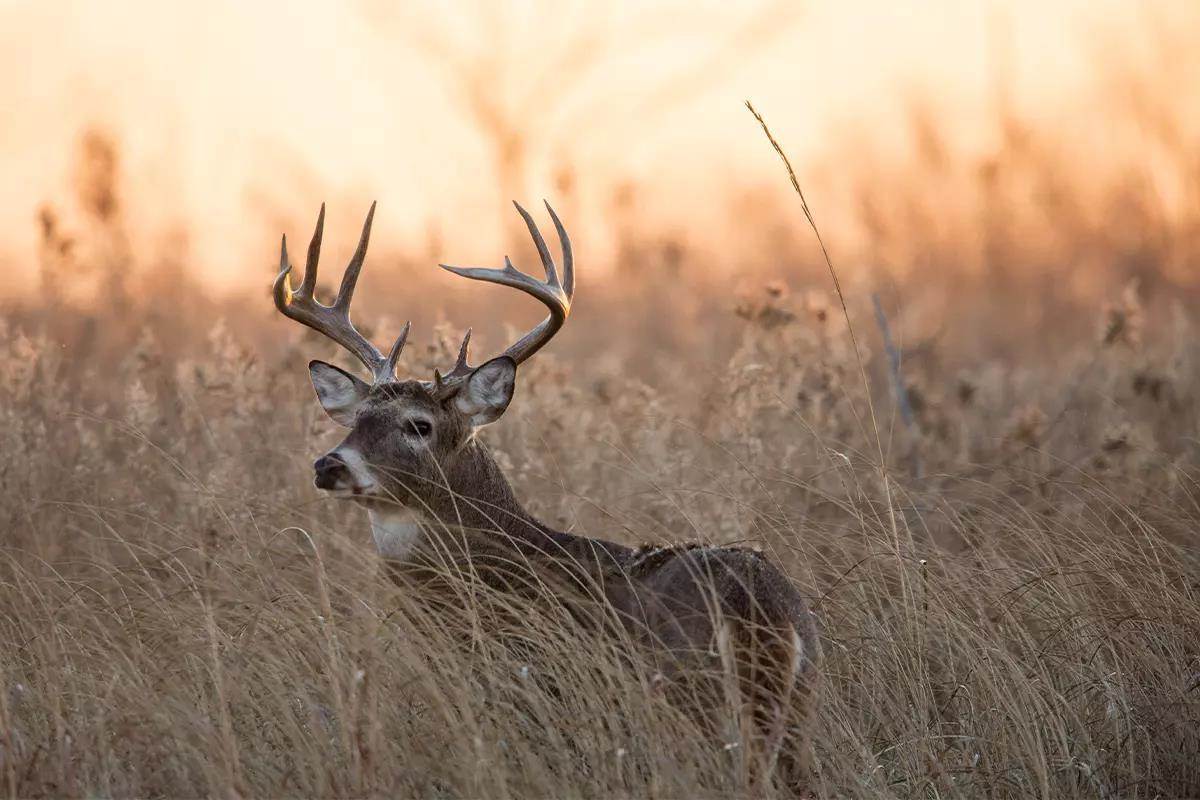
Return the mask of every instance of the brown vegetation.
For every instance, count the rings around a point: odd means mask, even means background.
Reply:
[[[1012,197],[1062,177],[1021,138],[976,175],[984,213],[946,228],[922,224],[918,191],[899,209],[863,208],[880,258],[895,276],[880,306],[897,344],[887,353],[860,275],[847,292],[866,377],[798,222],[777,208],[772,262],[736,264],[752,289],[735,301],[707,256],[620,225],[623,289],[585,283],[572,333],[523,370],[517,402],[487,437],[531,510],[556,526],[630,542],[686,539],[760,543],[810,595],[825,631],[825,696],[814,736],[819,795],[865,797],[1174,797],[1200,794],[1200,632],[1195,537],[1200,518],[1200,368],[1187,289],[1173,265],[1195,262],[1197,214],[1155,215],[1152,195],[1123,187],[1125,215],[1108,238],[1092,239],[1095,197],[1056,183],[1060,214],[1031,235]],[[97,135],[87,142],[80,225],[68,226],[52,208],[42,214],[41,294],[6,307],[0,339],[0,782],[8,795],[118,795],[727,796],[739,793],[735,736],[708,738],[629,663],[619,643],[576,632],[550,597],[515,620],[502,600],[468,584],[454,613],[435,613],[389,584],[355,510],[316,498],[309,463],[336,436],[311,396],[303,363],[333,350],[276,319],[266,290],[218,304],[193,285],[180,258],[137,255],[122,224],[116,148]],[[422,374],[451,361],[456,330],[445,327],[403,367]],[[394,262],[372,270],[419,282],[384,298],[422,296],[427,285]],[[1046,280],[1094,264],[1086,293]],[[390,333],[414,303],[377,303]],[[487,299],[460,317],[495,324],[502,314]],[[670,281],[677,302],[665,313],[645,314]],[[958,270],[931,270],[969,252]]]

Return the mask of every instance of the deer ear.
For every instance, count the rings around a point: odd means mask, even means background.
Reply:
[[[472,373],[454,399],[455,408],[462,414],[468,417],[472,427],[479,427],[495,421],[503,414],[513,397],[515,381],[516,363],[511,357],[501,356],[483,364]]]
[[[313,360],[309,365],[311,379],[318,399],[326,413],[337,423],[346,427],[352,427],[358,407],[366,397],[370,388],[367,383],[335,366],[321,361]]]

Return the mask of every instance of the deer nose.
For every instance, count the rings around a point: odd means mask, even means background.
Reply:
[[[314,461],[315,478],[314,483],[317,488],[329,490],[337,488],[340,481],[350,476],[347,464],[334,453],[329,453]]]

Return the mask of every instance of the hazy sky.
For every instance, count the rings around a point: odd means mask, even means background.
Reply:
[[[957,137],[978,136],[998,62],[1011,70],[1019,103],[1030,110],[1050,106],[1086,82],[1106,37],[1138,24],[1143,4],[1116,0],[1052,0],[786,3],[765,14],[746,4],[685,2],[676,4],[292,2],[18,2],[0,0],[0,104],[5,110],[0,146],[0,262],[24,271],[33,258],[35,209],[46,200],[67,204],[77,141],[88,125],[109,130],[121,146],[128,214],[148,240],[175,225],[188,229],[194,256],[224,280],[261,279],[283,223],[305,239],[320,201],[330,202],[330,221],[348,249],[370,198],[378,198],[377,239],[397,244],[434,228],[459,261],[496,261],[498,222],[508,212],[478,116],[524,107],[530,137],[528,203],[556,196],[554,172],[564,162],[576,167],[581,198],[570,208],[572,226],[595,253],[606,250],[601,199],[615,181],[634,180],[647,187],[644,206],[653,220],[721,223],[720,189],[731,180],[776,179],[777,165],[741,102],[752,99],[798,159],[817,155],[833,136],[854,129],[884,139],[899,123],[906,99],[916,87],[953,112],[944,121]]]

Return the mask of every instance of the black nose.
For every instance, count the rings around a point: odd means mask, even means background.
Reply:
[[[317,488],[329,490],[336,488],[340,479],[348,477],[348,466],[334,453],[329,453],[316,460],[314,464],[315,476],[314,484]]]

